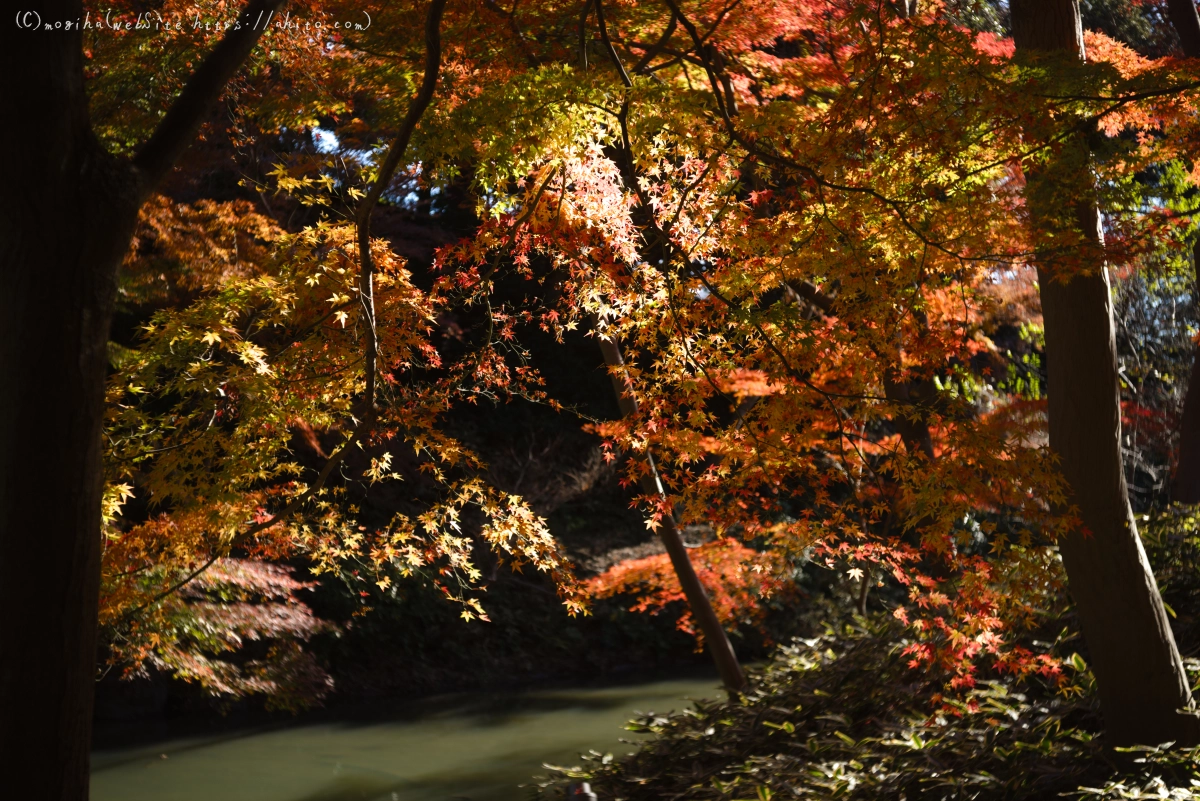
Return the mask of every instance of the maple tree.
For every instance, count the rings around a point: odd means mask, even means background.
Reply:
[[[742,584],[741,591],[721,592],[731,583],[721,580],[714,582],[710,578],[729,578],[728,557],[719,560],[725,565],[705,571],[711,581],[704,581],[697,573],[684,543],[653,455],[647,447],[640,484],[645,494],[656,501],[654,512],[646,526],[656,530],[667,553],[673,576],[669,578],[653,569],[663,567],[660,563],[651,568],[652,579],[640,583],[663,586],[653,579],[666,579],[667,584],[678,588],[689,607],[681,621],[681,629],[696,635],[698,644],[706,644],[725,687],[732,694],[745,688],[746,680],[724,626],[731,621],[733,609],[744,607],[747,596],[745,582],[734,579],[732,585]],[[614,391],[622,415],[635,419],[639,412],[634,386],[627,375],[619,341],[612,337],[599,343],[611,376]],[[639,583],[617,568],[618,575],[612,582],[601,581],[593,585],[593,593],[599,597],[620,592]],[[652,602],[645,596],[635,608],[642,610],[665,604],[661,598]],[[707,594],[715,588],[721,597],[715,605]],[[731,600],[739,595],[743,603]]]
[[[1000,632],[1054,567],[1052,552],[1029,532],[1068,533],[1062,545],[1089,631],[1114,740],[1190,739],[1191,714],[1169,719],[1191,703],[1182,668],[1130,517],[1119,451],[1119,419],[1106,289],[1089,289],[1101,314],[1096,332],[1054,322],[1052,349],[1071,354],[1052,363],[1051,440],[1067,471],[1064,485],[1046,450],[1029,445],[1039,418],[1002,408],[983,416],[969,404],[986,383],[964,367],[986,346],[978,325],[994,275],[1024,261],[1131,259],[1154,238],[1173,240],[1160,215],[1136,213],[1134,165],[1172,159],[1187,136],[1190,80],[1171,63],[1154,65],[1100,35],[1091,40],[1101,69],[1066,72],[1068,87],[1030,95],[1027,89],[1061,79],[1058,71],[1007,59],[1006,44],[959,29],[935,11],[898,25],[882,6],[823,7],[825,43],[789,11],[738,8],[703,35],[684,10],[669,3],[652,35],[638,39],[639,16],[619,7],[597,12],[600,56],[608,55],[609,90],[587,105],[608,110],[591,140],[564,151],[558,142],[544,142],[539,168],[510,176],[525,184],[513,207],[454,256],[475,261],[483,286],[496,250],[512,251],[518,270],[548,259],[574,304],[599,318],[598,334],[640,347],[641,421],[613,435],[626,448],[668,450],[674,470],[658,470],[681,496],[675,507],[755,535],[771,529],[785,548],[811,546],[881,562],[911,589],[925,641],[911,648],[915,661],[944,661],[958,674],[951,685],[970,686],[976,658],[985,653],[1014,670],[1055,668],[1005,646]],[[1106,252],[1064,212],[1094,192],[1069,171],[1079,158],[1058,156],[1077,119],[1094,120],[1111,137],[1130,128],[1150,131],[1130,150],[1114,139],[1099,170],[1113,208]],[[721,385],[722,376],[746,369],[761,371],[768,398],[730,425],[728,414],[740,406]],[[817,493],[798,520],[782,522],[789,487],[849,488],[855,498]],[[1171,681],[1121,673],[1121,650],[1145,636],[1146,663]],[[798,65],[769,52],[800,28],[817,51]],[[981,530],[992,554],[970,553],[981,510],[1020,528],[994,537],[994,519]],[[578,210],[588,186],[612,187],[626,198],[625,214],[599,191],[588,214]],[[1112,447],[1101,457],[1078,444],[1103,429]],[[891,448],[867,430],[884,419],[897,434]],[[1123,587],[1093,610],[1090,587]],[[896,529],[920,530],[918,548],[889,536]],[[482,148],[490,172],[502,161],[502,146]],[[1160,712],[1132,713],[1161,692]],[[1025,593],[1000,593],[1000,576],[1021,585]],[[1096,419],[1064,415],[1067,408],[1093,410]],[[806,451],[823,454],[832,465],[796,457]],[[1039,177],[1028,195],[1020,167]],[[1093,549],[1074,514],[1102,543]],[[1126,533],[1100,535],[1116,518]],[[1143,607],[1150,622],[1122,617]],[[1064,344],[1064,331],[1076,331],[1078,345]],[[1059,237],[1048,252],[1039,237]],[[1027,23],[1051,31],[1053,20]]]
[[[455,405],[520,397],[553,405],[521,339],[524,331],[588,331],[604,348],[624,416],[598,426],[612,459],[621,450],[652,527],[662,531],[669,558],[620,568],[591,585],[602,594],[636,587],[647,610],[683,595],[731,690],[744,681],[720,624],[748,614],[748,599],[776,583],[774,555],[806,554],[861,584],[892,582],[908,599],[892,613],[911,629],[910,664],[945,671],[949,691],[970,690],[981,667],[1057,676],[1055,660],[1017,645],[1010,632],[1036,621],[1061,585],[1060,540],[1116,740],[1146,741],[1166,732],[1156,714],[1123,719],[1124,700],[1161,683],[1123,673],[1101,654],[1146,634],[1155,671],[1184,676],[1129,513],[1119,449],[1120,419],[1103,262],[1125,265],[1188,240],[1190,224],[1137,176],[1153,165],[1185,165],[1195,137],[1196,72],[1192,62],[1142,57],[1099,33],[1085,39],[1089,58],[1023,58],[1052,26],[1014,5],[1017,42],[968,28],[953,7],[879,2],[563,2],[544,0],[507,9],[490,2],[292,4],[321,34],[253,25],[280,4],[254,1],[241,11],[243,26],[9,32],[7,74],[25,60],[45,66],[38,79],[6,90],[10,108],[51,97],[55,109],[10,136],[10,152],[32,151],[3,202],[6,238],[0,362],[6,370],[0,455],[0,630],[5,764],[39,764],[44,797],[84,798],[96,621],[129,671],[155,664],[224,692],[313,698],[324,680],[297,645],[321,627],[294,603],[300,584],[261,562],[295,557],[354,586],[387,587],[420,573],[474,617],[484,616],[465,518],[478,515],[480,536],[505,562],[548,572],[571,610],[581,609],[581,591],[549,529],[524,501],[487,483],[482,459],[447,431],[445,416]],[[1053,281],[1040,281],[1049,362],[1049,449],[1037,391],[1002,369],[988,326],[1050,255],[1055,273],[1090,289],[1097,330],[1079,333],[1097,364],[1067,357]],[[236,199],[171,198],[170,171],[197,132],[251,150],[263,137],[321,126],[337,137],[337,148],[258,160]],[[377,207],[405,203],[406,190],[465,194],[479,225],[437,251],[430,281],[418,280],[395,240],[371,235]],[[1153,626],[1088,609],[1088,591],[1103,575],[1079,561],[1081,521],[1100,543],[1120,540],[1114,571],[1136,571]],[[119,292],[159,306],[132,347],[105,347]],[[1112,440],[1100,456],[1064,443],[1062,403],[1080,396],[1096,416],[1075,421],[1079,437]],[[677,530],[686,521],[710,521],[720,536],[694,572]],[[268,659],[234,669],[220,655],[253,636],[275,641]],[[382,520],[362,500],[396,480],[412,497]],[[455,345],[439,333],[438,319],[451,309],[480,321]],[[80,4],[40,4],[45,20],[81,18]],[[30,503],[50,475],[65,497],[44,507]],[[1172,680],[1168,716],[1190,703],[1186,685]],[[141,74],[149,50],[159,53],[150,91]],[[497,292],[499,278],[525,283],[524,296]],[[154,12],[167,20],[192,8],[167,2]],[[333,27],[365,10],[371,25]],[[209,3],[203,19],[223,20],[224,4]],[[210,113],[224,93],[229,121]],[[288,610],[265,627],[263,609]],[[1084,232],[1070,209],[1088,207]]]

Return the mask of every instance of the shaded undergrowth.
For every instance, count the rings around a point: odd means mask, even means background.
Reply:
[[[649,715],[631,723],[629,728],[654,735],[641,749],[623,760],[593,753],[580,769],[559,769],[559,779],[542,790],[559,792],[565,781],[586,777],[602,801],[630,800],[763,801],[788,798],[839,799],[915,799],[1200,798],[1200,749],[1107,749],[1087,667],[1077,654],[1065,664],[1073,683],[1067,692],[1039,678],[1019,682],[1009,676],[993,675],[960,699],[942,699],[942,684],[925,672],[911,669],[900,652],[906,642],[901,628],[883,616],[832,624],[823,635],[782,647],[768,665],[753,672],[751,690],[731,701],[697,703],[694,708],[666,717]]]

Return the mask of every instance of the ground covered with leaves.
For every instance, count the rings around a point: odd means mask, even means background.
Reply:
[[[958,698],[942,697],[943,685],[926,672],[909,668],[903,629],[884,617],[843,621],[818,636],[782,646],[768,664],[752,673],[750,691],[726,702],[698,702],[694,708],[667,717],[650,715],[630,723],[631,730],[653,734],[649,742],[624,760],[592,754],[580,769],[559,769],[563,782],[585,778],[603,801],[654,799],[718,800],[791,798],[850,799],[1119,799],[1200,798],[1200,749],[1110,749],[1104,741],[1090,674],[1081,656],[1065,659],[1066,689],[1043,679],[1018,681],[995,674]],[[1080,641],[1064,638],[1058,649],[1068,651]],[[1193,674],[1200,664],[1188,659]]]

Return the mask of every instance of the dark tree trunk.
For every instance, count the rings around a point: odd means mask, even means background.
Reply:
[[[116,269],[128,244],[138,209],[130,169],[104,154],[94,141],[87,121],[79,35],[14,29],[6,26],[3,107],[23,112],[1,128],[9,166],[0,196],[0,453],[0,774],[14,798],[86,799],[91,726],[100,563],[101,440],[107,339],[115,290]],[[43,4],[42,19],[78,19],[77,4]]]
[[[1070,492],[1070,501],[1078,506],[1085,530],[1064,535],[1060,547],[1070,587],[1079,613],[1099,690],[1108,738],[1113,745],[1175,743],[1195,743],[1200,737],[1200,719],[1178,711],[1193,706],[1186,676],[1129,504],[1120,448],[1121,427],[1115,341],[1110,288],[1103,256],[1099,214],[1087,169],[1086,142],[1082,136],[1064,147],[1085,150],[1061,153],[1062,164],[1079,164],[1070,180],[1077,194],[1076,216],[1086,239],[1079,252],[1091,268],[1062,281],[1056,274],[1065,260],[1039,252],[1038,267],[1047,351],[1050,448],[1058,455]],[[1084,57],[1079,11],[1074,0],[1014,0],[1011,5],[1014,35],[1018,52],[1068,52]],[[1045,175],[1029,175],[1027,197],[1031,222],[1036,233],[1063,212],[1050,193]]]
[[[1200,345],[1198,345],[1186,396],[1179,429],[1179,457],[1177,467],[1170,486],[1171,500],[1186,504],[1200,503]],[[1180,40],[1184,54],[1191,58],[1200,58],[1200,21],[1193,0],[1168,0],[1169,15]],[[1193,263],[1197,281],[1195,291],[1200,292],[1200,240],[1193,246]]]
[[[1200,344],[1198,344],[1186,393],[1179,427],[1178,462],[1170,487],[1172,501],[1189,504],[1200,503]],[[1193,246],[1193,261],[1196,281],[1193,292],[1200,292],[1200,240]]]
[[[1200,16],[1197,12],[1194,0],[1168,0],[1168,14],[1180,40],[1181,47],[1185,55],[1191,58],[1200,58]]]
[[[107,338],[114,294],[115,274],[136,218],[136,207],[97,191],[97,178],[85,163],[103,161],[85,141],[58,152],[74,179],[58,182],[47,176],[13,183],[26,189],[24,213],[14,213],[6,196],[0,240],[0,416],[0,774],[30,783],[22,798],[86,799],[95,664],[100,562],[101,439]]]
[[[935,459],[931,432],[928,422],[922,417],[909,417],[903,409],[892,417],[892,424],[900,436],[907,452],[912,455],[922,454],[931,461]],[[921,388],[913,382],[904,382],[897,377],[898,369],[885,368],[883,382],[885,397],[890,401],[902,404],[920,403]]]
[[[96,659],[101,540],[102,443],[108,334],[116,291],[116,273],[129,244],[140,204],[194,137],[202,119],[262,33],[252,20],[279,2],[256,0],[243,12],[241,28],[227,35],[204,60],[155,132],[132,161],[112,157],[96,141],[88,120],[79,29],[32,30],[27,24],[75,23],[83,17],[80,0],[29,0],[15,22],[4,25],[1,106],[16,115],[0,128],[0,144],[8,158],[0,205],[0,778],[10,797],[51,801],[86,801]]]

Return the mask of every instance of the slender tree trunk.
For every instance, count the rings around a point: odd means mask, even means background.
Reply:
[[[1047,351],[1050,446],[1058,457],[1070,490],[1070,501],[1078,506],[1085,530],[1070,532],[1060,541],[1061,555],[1082,624],[1099,690],[1108,739],[1114,745],[1198,742],[1200,719],[1183,710],[1193,707],[1187,679],[1129,504],[1120,448],[1121,424],[1111,293],[1103,253],[1100,219],[1087,166],[1087,143],[1082,135],[1060,153],[1059,173],[1069,164],[1078,164],[1071,179],[1077,193],[1076,217],[1086,239],[1078,254],[1093,267],[1060,281],[1055,256],[1040,252],[1037,260]],[[1074,0],[1012,0],[1013,33],[1018,52],[1056,52],[1085,56],[1078,5]],[[1027,201],[1033,231],[1042,230],[1063,213],[1041,174],[1028,175]]]
[[[918,0],[893,0],[893,5],[899,17],[906,19],[913,17],[918,13],[919,7]]]
[[[713,609],[707,593],[697,577],[672,515],[666,514],[658,532],[667,551],[692,613],[700,627],[726,689],[732,694],[745,688],[745,678],[732,647]],[[648,263],[661,265],[670,262],[674,247],[669,236],[659,226],[645,195],[640,189],[638,169],[632,151],[627,123],[631,97],[627,94],[617,118],[621,136],[620,144],[612,147],[626,188],[640,201],[631,211],[634,221],[647,237],[643,246],[643,256]],[[627,89],[633,84],[610,38],[605,20],[602,0],[588,0],[579,25],[582,68],[587,69],[586,27],[590,7],[594,5],[599,32],[613,66]],[[637,402],[627,377],[615,373],[611,376],[622,415],[637,414]],[[647,452],[650,473],[640,482],[646,495],[665,495],[652,454]],[[618,342],[601,340],[600,345],[609,369],[619,368],[623,363]],[[671,29],[680,15],[674,5]]]
[[[731,643],[714,610],[705,588],[698,578],[673,516],[666,513],[657,532],[665,547],[692,613],[704,636],[706,645],[726,689],[732,693],[743,690],[746,680]],[[614,371],[611,376],[620,411],[624,417],[636,415],[638,410],[637,402],[626,376]],[[642,491],[649,496],[665,495],[652,454],[647,453],[650,471],[641,480]],[[612,370],[619,370],[624,364],[619,346],[614,340],[599,340],[606,364]]]

